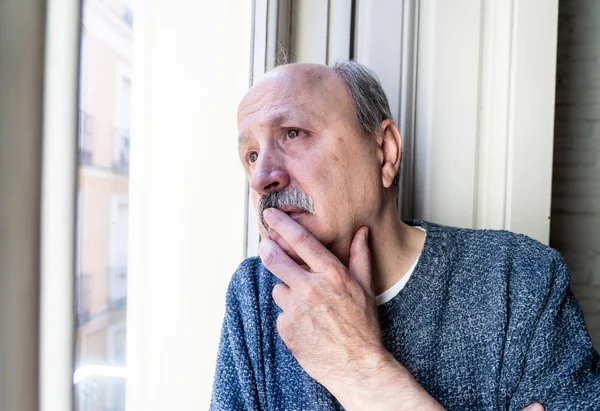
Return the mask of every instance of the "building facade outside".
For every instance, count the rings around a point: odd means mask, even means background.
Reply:
[[[129,2],[124,0],[87,0],[83,3],[80,74],[79,147],[77,249],[76,276],[76,320],[77,334],[74,382],[76,395],[75,406],[78,411],[125,410],[125,356],[126,326],[129,184],[128,180],[131,113],[131,73],[133,13]]]

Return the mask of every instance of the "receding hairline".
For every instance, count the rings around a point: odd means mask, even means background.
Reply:
[[[292,63],[278,66],[266,72],[262,79],[266,79],[273,76],[276,76],[281,73],[290,72],[296,72],[306,74],[313,74],[315,75],[321,73],[331,76],[337,76],[333,68],[333,67],[321,64],[311,63]]]
[[[320,64],[312,63],[292,63],[275,67],[264,74],[262,78],[257,83],[253,84],[240,102],[240,107],[247,98],[273,81],[283,81],[284,83],[291,82],[296,79],[301,78],[308,81],[308,85],[315,87],[322,83],[331,85],[330,81],[334,80],[346,90],[344,82],[332,67]]]
[[[332,67],[320,64],[310,63],[293,63],[279,66],[267,71],[262,78],[250,88],[241,100],[238,106],[238,115],[240,114],[240,110],[245,107],[249,99],[256,98],[258,93],[258,101],[250,104],[251,106],[260,102],[260,97],[273,90],[273,84],[279,83],[283,83],[285,87],[296,87],[297,80],[306,82],[299,91],[309,93],[322,91],[326,88],[327,90],[334,91],[348,101],[350,106],[354,105],[352,97],[345,82]]]

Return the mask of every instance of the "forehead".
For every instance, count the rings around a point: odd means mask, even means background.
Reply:
[[[250,132],[253,127],[271,127],[284,125],[290,123],[307,123],[314,126],[322,125],[334,119],[346,119],[355,113],[350,95],[341,79],[330,68],[314,70],[308,69],[298,69],[294,68],[280,71],[268,76],[251,88],[241,102],[238,109],[238,129],[242,135]]]

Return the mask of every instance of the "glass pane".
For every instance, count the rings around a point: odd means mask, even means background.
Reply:
[[[133,12],[128,0],[85,0],[82,11],[79,116],[79,136],[78,205],[76,281],[76,352],[74,376],[75,392],[75,411],[116,411],[125,409],[126,361],[126,338],[129,196],[128,180],[131,113],[131,85],[132,32]]]

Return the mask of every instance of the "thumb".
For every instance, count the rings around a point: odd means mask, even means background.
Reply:
[[[369,295],[374,295],[371,270],[371,257],[368,243],[369,229],[368,227],[361,227],[356,233],[351,244],[349,262],[349,273],[361,286]]]
[[[540,404],[538,403],[534,403],[525,408],[523,411],[544,411],[544,407]]]

